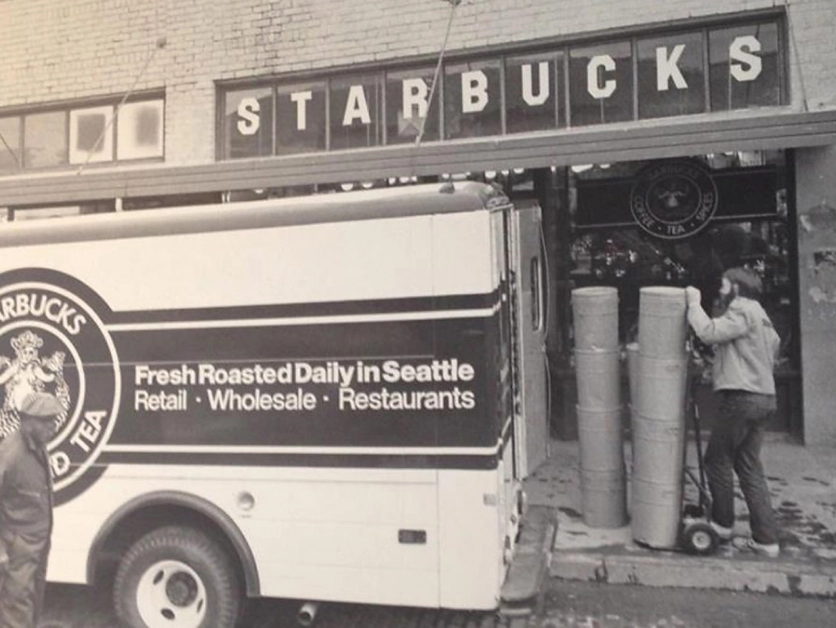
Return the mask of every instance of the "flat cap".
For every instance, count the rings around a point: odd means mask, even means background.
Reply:
[[[19,409],[19,413],[25,416],[49,418],[54,417],[61,413],[64,409],[56,397],[52,394],[40,392],[35,392],[26,396]]]

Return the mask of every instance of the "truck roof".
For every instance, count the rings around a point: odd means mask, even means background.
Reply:
[[[67,242],[209,232],[297,225],[490,210],[509,205],[509,200],[500,189],[488,184],[466,181],[417,185],[234,203],[174,207],[88,215],[68,218],[12,222],[0,226],[0,247],[8,247]]]

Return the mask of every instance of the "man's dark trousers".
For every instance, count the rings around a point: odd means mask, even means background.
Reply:
[[[717,420],[713,428],[705,456],[706,470],[713,501],[712,518],[718,524],[725,527],[734,527],[734,482],[733,473],[736,473],[750,513],[750,523],[753,539],[760,544],[778,544],[778,531],[769,491],[760,458],[765,426],[776,410],[776,396],[736,390],[722,390],[717,393],[720,402]]]
[[[0,606],[0,628],[34,628],[39,620],[43,606],[47,563],[50,543],[48,539],[31,538],[17,533],[0,531],[0,540],[5,546],[10,559],[5,568],[0,567],[0,595],[2,599]]]

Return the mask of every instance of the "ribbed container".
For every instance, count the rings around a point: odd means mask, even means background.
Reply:
[[[666,358],[656,358],[645,355],[642,346],[635,358],[635,369],[638,379],[633,385],[631,373],[631,387],[633,416],[637,415],[665,420],[678,421],[683,414],[688,372],[688,357],[683,353],[676,357]]]
[[[619,344],[618,331],[618,290],[613,287],[587,287],[574,289],[572,293],[573,320],[574,332],[574,345],[576,349],[587,350],[596,349],[613,351],[618,349]]]
[[[582,350],[576,349],[574,353],[578,394],[578,405],[587,409],[607,409],[616,407],[621,405],[620,396],[620,354],[618,350],[607,351],[603,350]]]
[[[623,527],[627,522],[626,485],[625,473],[623,468],[618,470],[604,471],[580,470],[581,481],[583,520],[590,528],[616,528]]]
[[[602,410],[587,409],[577,405],[580,465],[581,471],[617,471],[622,472],[624,468],[623,437],[621,420],[622,412],[621,406]]]
[[[681,483],[659,483],[633,475],[631,482],[631,531],[633,539],[637,542],[653,548],[662,549],[673,549],[677,546],[681,505]]]
[[[639,330],[638,341],[642,355],[659,358],[676,357],[684,352],[687,331],[686,310],[687,303],[684,288],[662,287],[644,287],[640,289],[639,318]]]
[[[640,351],[637,358],[638,383],[636,400],[633,408],[632,423],[631,530],[634,541],[656,548],[675,549],[681,510],[682,472],[684,449],[684,399],[687,376],[687,360],[684,356],[666,359],[649,358]]]
[[[632,477],[657,483],[678,486],[682,479],[682,470],[684,459],[684,421],[662,421],[637,415],[633,418],[632,431],[633,454],[632,469]]]

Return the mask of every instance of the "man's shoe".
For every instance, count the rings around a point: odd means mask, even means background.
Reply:
[[[709,523],[720,541],[730,541],[733,537],[733,527],[724,527],[713,521]]]
[[[746,543],[746,547],[751,550],[760,555],[771,558],[777,558],[780,553],[780,547],[778,543],[768,544],[763,544],[756,542],[753,538],[749,538]]]

